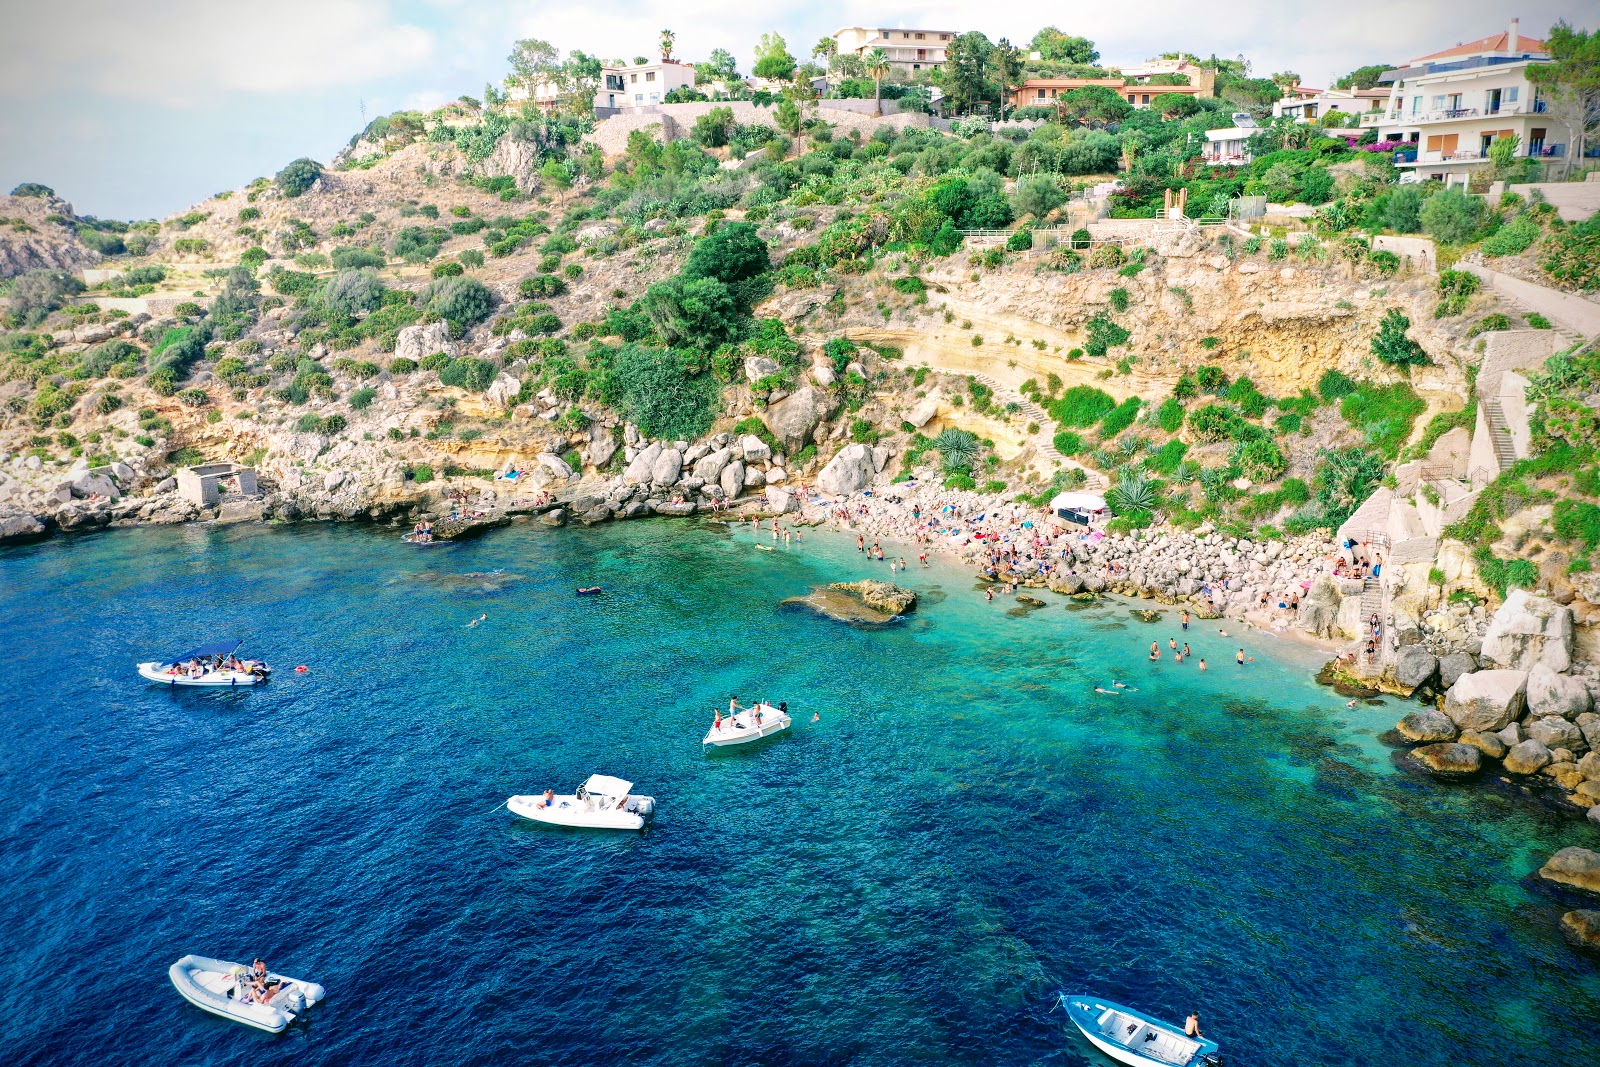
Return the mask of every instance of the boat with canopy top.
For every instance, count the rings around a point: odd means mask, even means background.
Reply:
[[[1128,1007],[1088,995],[1059,994],[1058,1004],[1065,1006],[1069,1019],[1094,1046],[1117,1062],[1135,1067],[1221,1067],[1217,1042],[1185,1033],[1183,1027],[1167,1023]]]
[[[654,797],[632,795],[633,783],[612,776],[596,774],[591,776],[571,795],[558,795],[548,790],[542,795],[512,796],[506,805],[513,813],[531,820],[552,825],[583,828],[639,830],[654,811]]]
[[[793,724],[785,702],[775,707],[764,702],[759,702],[750,708],[738,709],[731,714],[719,714],[703,740],[703,746],[724,747],[752,742],[787,730]]]
[[[138,673],[146,679],[171,686],[210,687],[232,687],[256,685],[267,680],[272,669],[260,660],[241,660],[235,654],[243,640],[225,640],[208,643],[166,660],[137,663]]]

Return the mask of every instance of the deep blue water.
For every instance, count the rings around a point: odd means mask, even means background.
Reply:
[[[1398,718],[1400,705],[1352,710],[1308,679],[1315,656],[1255,634],[1246,643],[1257,662],[1241,671],[1215,625],[1142,624],[1121,604],[1010,616],[953,569],[915,570],[903,580],[932,595],[906,624],[869,632],[776,606],[813,583],[883,573],[838,538],[768,553],[718,527],[636,523],[584,531],[517,525],[467,545],[411,550],[385,531],[353,526],[186,528],[117,532],[0,550],[0,615],[12,661],[1,753],[0,1064],[350,1064],[1079,1064],[1092,1055],[1050,1009],[1056,989],[1097,992],[1176,1019],[1197,1007],[1233,1064],[1600,1064],[1600,978],[1555,933],[1561,904],[1527,889],[1523,878],[1555,847],[1593,841],[1593,831],[1482,790],[1440,788],[1396,772],[1374,735]],[[198,1012],[169,987],[166,966],[189,953],[268,962],[329,989],[307,1025],[275,1039]],[[508,794],[570,788],[594,770],[630,777],[660,805],[648,833],[601,836],[536,827],[496,808]],[[232,635],[281,669],[260,691],[174,693],[140,682],[132,663]],[[710,708],[732,693],[789,700],[797,728],[756,751],[700,752]],[[1185,635],[1211,670],[1145,661],[1149,640]],[[1139,688],[1120,698],[1092,693],[1115,677]],[[604,598],[576,599],[573,586],[599,582]]]

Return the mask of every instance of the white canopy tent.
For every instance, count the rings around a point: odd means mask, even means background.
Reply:
[[[1095,512],[1107,510],[1108,504],[1102,495],[1084,492],[1062,492],[1052,499],[1050,507],[1053,512],[1068,510]]]

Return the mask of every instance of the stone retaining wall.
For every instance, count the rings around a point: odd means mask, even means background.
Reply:
[[[686,136],[696,120],[716,108],[726,108],[732,111],[735,121],[741,125],[760,124],[778,128],[773,108],[759,106],[749,101],[697,101],[631,109],[603,120],[585,139],[598,145],[606,156],[620,155],[625,149],[630,132],[658,125],[661,138],[671,141]],[[850,101],[820,102],[815,116],[833,126],[836,135],[847,135],[852,130],[859,130],[863,138],[869,137],[880,128],[897,132],[912,127],[926,128],[929,124],[927,115],[916,113],[891,114],[880,117],[821,105],[829,103],[854,103]]]

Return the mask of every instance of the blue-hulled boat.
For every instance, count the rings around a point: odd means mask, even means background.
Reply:
[[[1189,1037],[1181,1026],[1167,1023],[1131,1008],[1089,995],[1060,994],[1059,1003],[1065,1006],[1069,1019],[1095,1047],[1118,1062],[1136,1067],[1220,1067],[1217,1042],[1201,1037]]]

